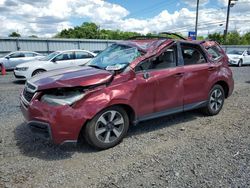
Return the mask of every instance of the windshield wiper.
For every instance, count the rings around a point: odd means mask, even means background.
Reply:
[[[87,66],[99,69],[103,69],[103,68],[96,65],[89,65]]]

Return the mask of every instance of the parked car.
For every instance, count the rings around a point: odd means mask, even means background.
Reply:
[[[56,51],[41,59],[36,61],[32,61],[18,65],[15,69],[14,72],[15,77],[19,79],[27,79],[31,78],[31,77],[46,71],[63,68],[75,66],[79,65],[83,65],[93,58],[96,54],[93,53],[89,51],[83,50],[69,50],[67,51]]]
[[[3,64],[6,70],[12,70],[18,65],[22,63],[34,60],[37,60],[45,56],[42,56],[44,55],[35,52],[29,51],[15,51],[17,52],[13,52],[0,56],[0,64]]]
[[[227,55],[229,58],[229,64],[232,65],[236,65],[240,67],[243,65],[245,65],[250,64],[250,51],[246,50],[241,50],[236,49],[232,50],[231,49],[228,53],[227,51]]]
[[[102,52],[104,50],[94,50],[93,53],[98,54]]]
[[[154,38],[150,39],[146,37],[118,42],[110,46],[83,67],[74,67],[52,71],[34,77],[27,81],[21,96],[21,106],[22,112],[32,131],[45,139],[49,139],[58,144],[69,142],[74,142],[83,137],[89,144],[99,149],[106,149],[115,146],[124,138],[130,125],[151,119],[176,113],[200,108],[208,115],[215,115],[219,113],[223,106],[225,98],[230,96],[234,87],[234,83],[231,70],[228,66],[228,58],[222,49],[215,41],[192,41],[172,39]]]

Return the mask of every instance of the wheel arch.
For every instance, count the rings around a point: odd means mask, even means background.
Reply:
[[[225,96],[225,98],[227,98],[229,94],[229,85],[227,84],[228,83],[222,80],[219,80],[221,81],[217,81],[215,84],[214,83],[212,87],[215,85],[219,85],[223,88]]]
[[[130,105],[122,103],[116,103],[118,104],[113,104],[109,106],[107,106],[103,108],[97,112],[95,113],[97,114],[102,111],[108,108],[116,106],[123,108],[126,112],[128,116],[129,120],[129,126],[134,123],[136,119],[136,115],[134,110]],[[82,139],[83,134],[85,130],[86,125],[90,120],[91,122],[91,119],[87,119],[83,125],[82,126],[79,132],[78,138],[78,142],[81,138]],[[91,117],[93,118],[96,116]]]
[[[46,69],[42,68],[38,68],[36,69],[32,72],[31,76],[34,76],[34,73],[39,70],[46,71],[48,71]]]

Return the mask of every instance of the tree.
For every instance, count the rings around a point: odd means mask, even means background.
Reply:
[[[17,32],[13,32],[7,36],[11,37],[21,37],[21,35]]]
[[[108,30],[102,29],[100,30],[99,26],[94,23],[92,23],[84,22],[81,26],[77,26],[73,28],[63,30],[57,34],[56,34],[55,38],[76,38],[95,39],[112,39],[117,40],[122,39],[126,39],[139,34],[134,32],[125,32],[118,30]]]
[[[31,36],[28,37],[30,38],[37,38],[39,37],[35,35],[31,35]]]
[[[242,44],[241,36],[240,35],[237,31],[232,31],[234,32],[230,32],[227,36],[226,42],[225,40],[224,44],[229,45],[238,45]]]
[[[221,44],[223,43],[223,35],[222,35],[219,33],[212,33],[214,34],[210,34],[208,35],[208,39],[210,39],[216,41]]]

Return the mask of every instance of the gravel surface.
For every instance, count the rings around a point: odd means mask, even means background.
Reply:
[[[104,151],[97,151],[84,144],[76,146],[69,145],[61,146],[56,146],[34,137],[25,125],[19,107],[19,95],[24,83],[16,81],[10,71],[7,76],[0,76],[0,187],[119,187],[238,187],[250,187],[250,96],[250,67],[231,67],[234,73],[235,87],[233,95],[225,101],[223,109],[217,116],[209,117],[205,116],[198,111],[188,112],[144,122],[135,127],[131,127],[127,136],[122,143],[115,147]]]

